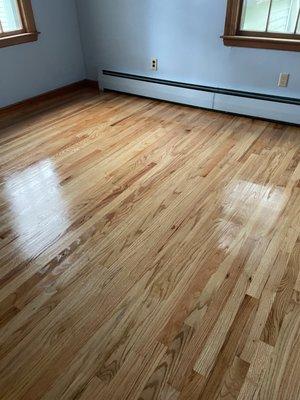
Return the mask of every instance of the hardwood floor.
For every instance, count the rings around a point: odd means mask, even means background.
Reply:
[[[300,128],[108,92],[101,96],[92,88],[76,90],[72,93],[21,109],[1,114],[0,156],[1,202],[0,249],[0,394],[1,400],[67,400],[202,400],[227,399],[300,400]]]

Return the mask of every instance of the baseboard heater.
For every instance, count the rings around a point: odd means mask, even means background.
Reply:
[[[149,77],[124,73],[113,71],[103,70],[101,76],[99,77],[102,88],[117,91],[184,104],[210,109],[272,120],[296,124],[300,124],[300,99],[249,92],[204,86]]]

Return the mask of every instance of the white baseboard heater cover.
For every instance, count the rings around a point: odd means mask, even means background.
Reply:
[[[248,92],[216,88],[154,78],[111,71],[103,70],[99,78],[99,83],[102,88],[127,93],[179,103],[210,109],[272,120],[295,124],[300,124],[300,99],[298,99]]]

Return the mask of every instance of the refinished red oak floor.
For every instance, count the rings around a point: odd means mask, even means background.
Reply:
[[[0,400],[197,400],[231,399],[300,400],[300,128],[109,92],[101,96],[94,89],[78,89],[73,92],[11,111],[0,111],[0,175],[1,211],[0,222]]]

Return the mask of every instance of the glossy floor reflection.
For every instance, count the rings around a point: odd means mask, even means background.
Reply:
[[[213,400],[220,399],[299,400],[300,393],[300,128],[108,92],[101,95],[91,89],[82,89],[1,115],[0,156],[0,400]]]
[[[63,190],[60,185],[59,178],[55,169],[55,164],[49,159],[38,162],[20,172],[16,172],[7,178],[4,185],[4,193],[11,211],[11,224],[17,237],[16,244],[20,254],[24,252],[24,259],[34,256],[38,254],[56,240],[64,233],[69,225],[67,205],[63,198]]]

